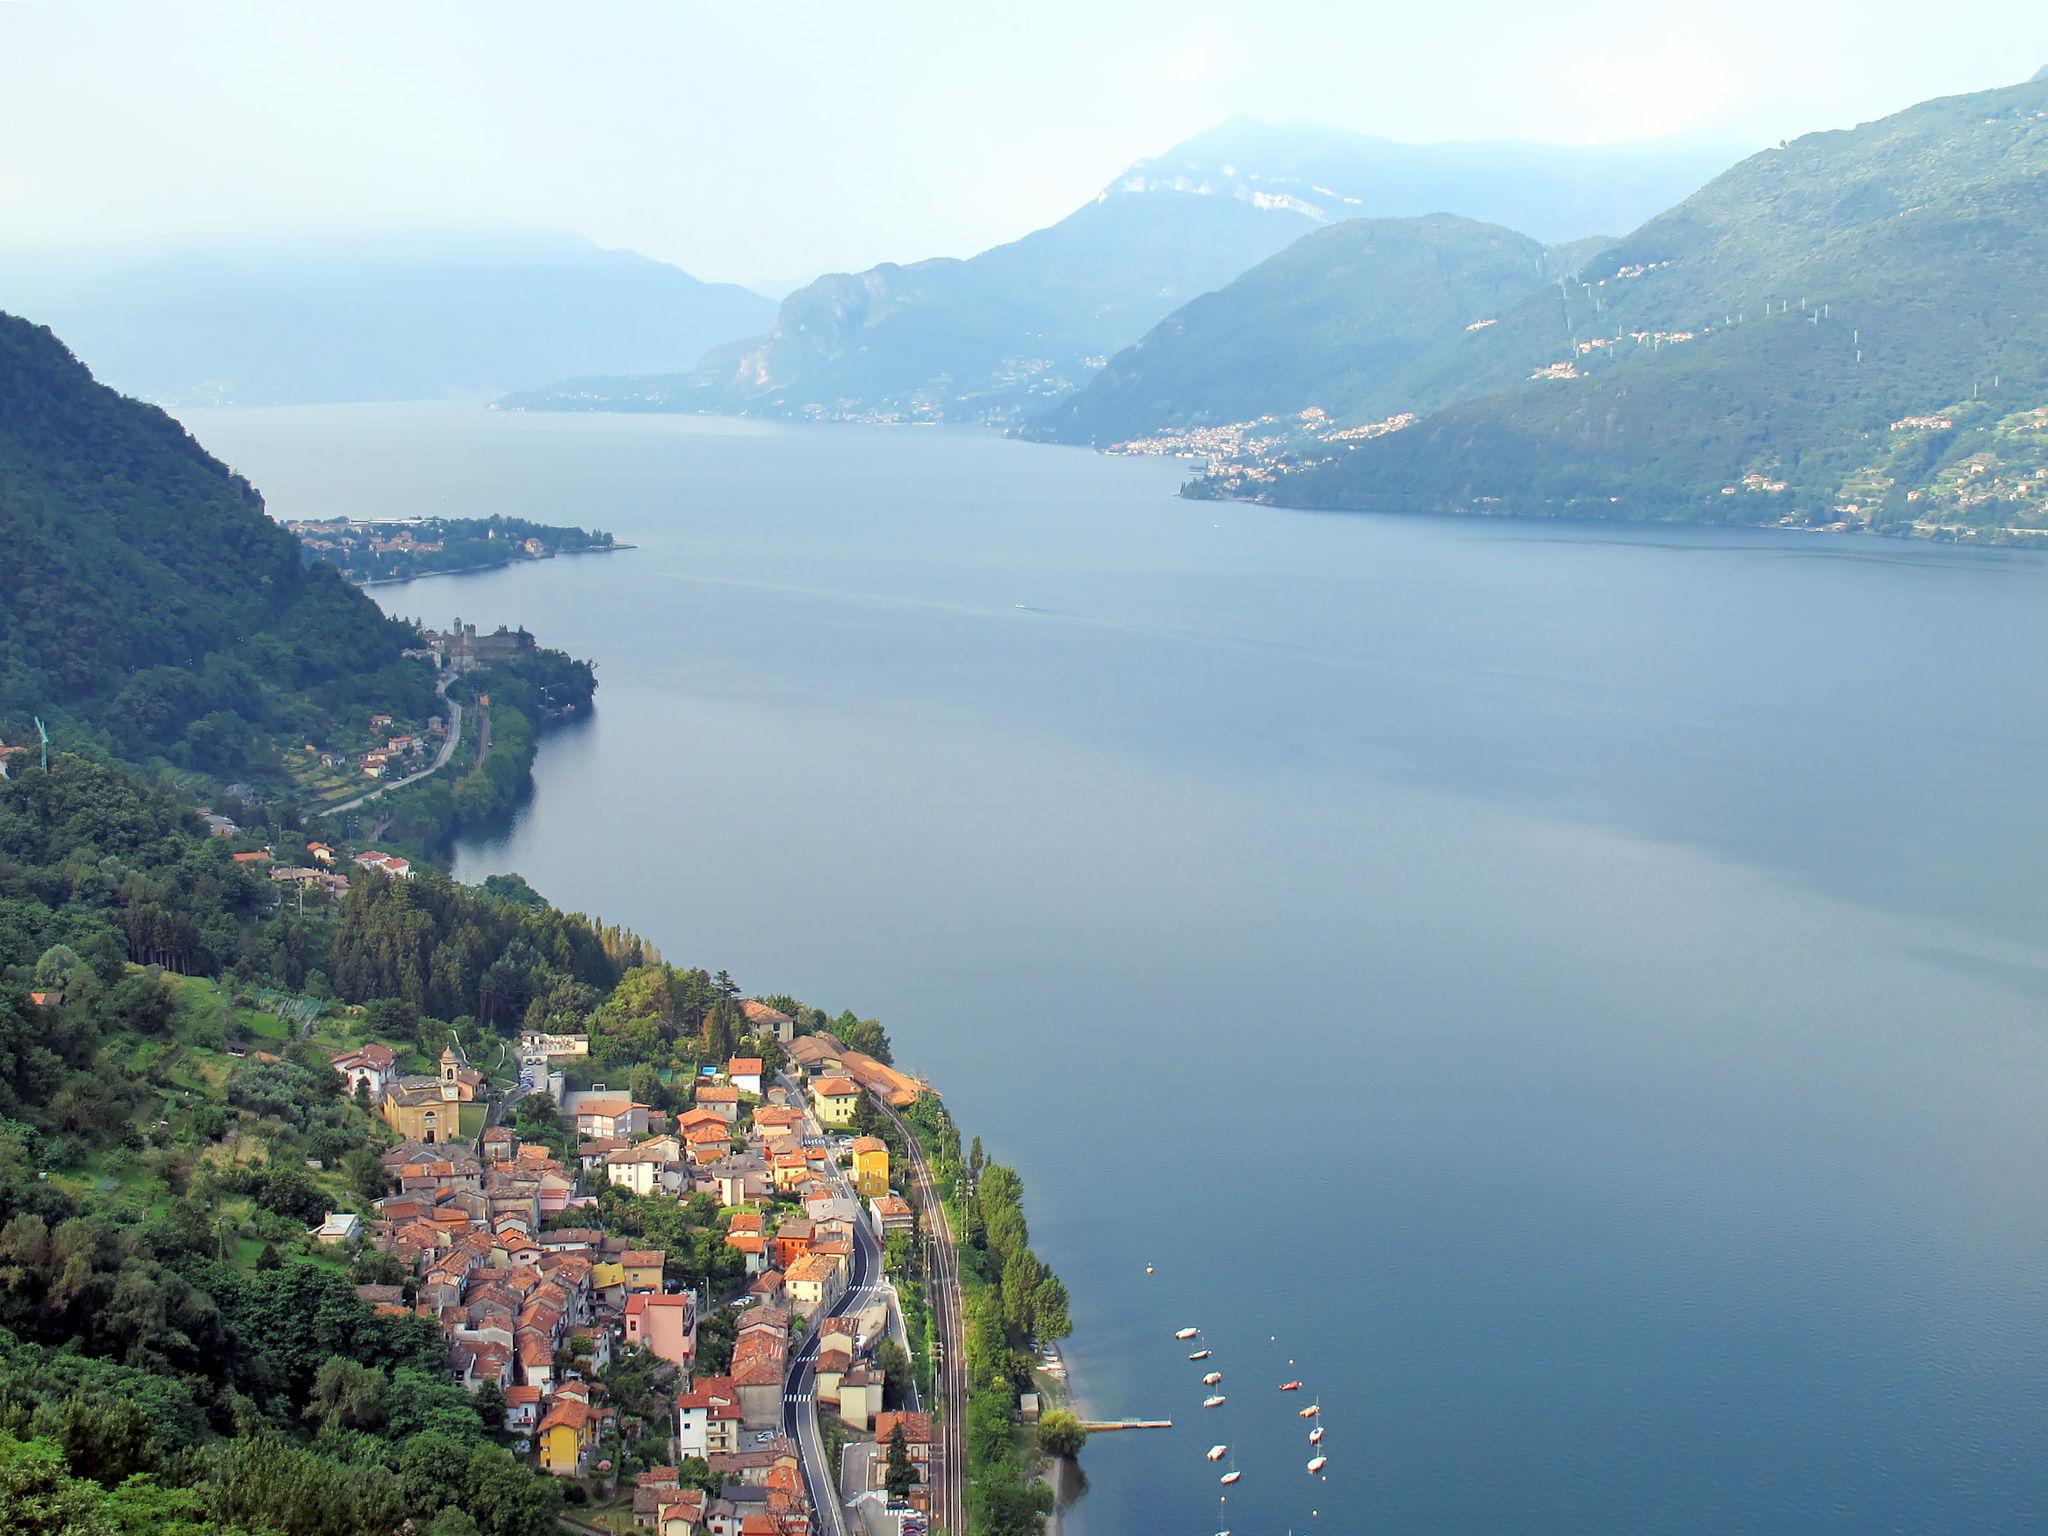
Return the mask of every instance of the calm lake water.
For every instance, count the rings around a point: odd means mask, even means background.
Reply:
[[[450,407],[192,414],[199,436],[262,486],[276,515],[503,513],[610,528],[639,550],[378,590],[394,612],[526,625],[599,666],[596,718],[546,740],[534,796],[505,835],[461,850],[463,878],[516,868],[554,900],[645,931],[673,958],[887,1021],[901,1061],[934,1076],[963,1126],[1026,1175],[1035,1245],[1074,1291],[1073,1357],[1091,1410],[1177,1420],[1174,1432],[1098,1437],[1070,1531],[1121,1533],[2012,1533],[2048,1530],[2048,601],[2048,560],[1796,536],[1333,516],[1178,502],[1176,468],[960,435],[664,419],[505,417]],[[1328,1481],[1307,1478],[1304,1427],[1274,1385],[1298,1374],[1326,1409]],[[1204,1324],[1230,1401],[1209,1413],[1175,1327]],[[1229,1441],[1246,1476],[1220,1512],[1211,1442]]]

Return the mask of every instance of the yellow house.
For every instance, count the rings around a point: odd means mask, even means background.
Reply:
[[[623,1288],[626,1284],[626,1273],[623,1265],[617,1262],[599,1261],[591,1265],[589,1281],[590,1288],[594,1291],[602,1291],[614,1288]]]
[[[625,1286],[628,1292],[662,1291],[663,1269],[665,1261],[665,1250],[630,1250],[622,1253],[619,1260],[623,1268]]]
[[[887,1146],[877,1137],[861,1136],[851,1144],[853,1181],[856,1192],[861,1198],[876,1198],[889,1192],[889,1156]]]
[[[861,1092],[857,1084],[845,1077],[829,1076],[816,1080],[812,1090],[815,1109],[820,1122],[827,1126],[846,1127],[854,1123]]]
[[[597,1419],[588,1404],[573,1398],[561,1397],[548,1410],[536,1432],[541,1470],[552,1476],[571,1477],[580,1475],[586,1455],[597,1439]]]

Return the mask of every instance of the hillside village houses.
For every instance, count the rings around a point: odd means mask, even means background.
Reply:
[[[641,1471],[629,1488],[635,1527],[683,1536],[809,1536],[814,1529],[796,1446],[781,1435],[785,1377],[794,1346],[815,1320],[820,1330],[815,1401],[860,1436],[889,1421],[874,1346],[890,1332],[891,1302],[874,1299],[831,1316],[850,1288],[859,1243],[915,1228],[911,1207],[891,1187],[888,1145],[867,1135],[850,1143],[850,1186],[799,1097],[769,1082],[759,1058],[739,1057],[695,1087],[691,1105],[673,1119],[604,1087],[563,1095],[562,1126],[577,1137],[573,1159],[496,1124],[463,1135],[461,1113],[486,1099],[489,1085],[450,1048],[433,1075],[403,1075],[393,1048],[371,1041],[330,1058],[349,1092],[367,1094],[400,1140],[380,1158],[392,1188],[366,1217],[331,1214],[322,1241],[367,1242],[400,1262],[406,1284],[359,1287],[358,1295],[381,1311],[414,1312],[437,1321],[447,1345],[449,1377],[473,1393],[492,1383],[503,1396],[505,1427],[544,1473],[603,1485],[627,1438],[645,1434],[645,1423],[625,1423],[597,1376],[616,1352],[652,1354],[667,1374],[665,1432],[672,1457],[703,1459],[721,1483],[717,1493],[682,1487],[678,1465]],[[721,1240],[739,1256],[745,1279],[738,1297],[705,1297],[670,1277],[669,1255],[598,1227],[596,1190],[609,1183],[651,1200],[708,1195],[729,1213]],[[922,1086],[821,1036],[797,1040],[825,1072],[810,1090],[811,1112],[823,1123],[828,1097],[913,1094]],[[698,1370],[705,1309],[738,1305],[729,1363],[716,1375]],[[928,1428],[911,1423],[912,1455],[929,1457]]]

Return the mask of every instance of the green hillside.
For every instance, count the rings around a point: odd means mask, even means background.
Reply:
[[[1308,234],[1231,283],[1180,308],[1133,346],[1114,356],[1090,387],[1034,422],[1027,436],[1104,445],[1144,438],[1165,429],[1212,426],[1316,409],[1351,420],[1374,420],[1408,407],[1400,373],[1414,355],[1437,341],[1483,326],[1567,270],[1540,243],[1499,226],[1439,213],[1419,218],[1349,220]]]
[[[428,670],[399,656],[412,635],[326,566],[303,567],[296,540],[267,516],[255,488],[205,452],[172,417],[101,386],[49,330],[0,314],[0,571],[0,739],[19,744],[32,715],[136,762],[158,760],[207,775],[276,777],[275,738],[324,738],[336,716],[380,709],[411,718],[430,713],[433,702]]]
[[[1579,276],[1527,299],[1497,324],[1421,352],[1398,381],[1422,419],[1412,428],[1330,453],[1314,447],[1281,465],[1225,467],[1191,487],[1195,495],[1251,494],[1293,505],[1579,512],[1587,515],[1898,526],[1915,522],[1923,484],[1969,446],[1957,441],[1956,409],[1981,393],[1995,421],[2048,402],[2048,123],[2048,84],[2031,84],[1926,103],[1855,130],[1817,134],[1752,157],[1609,249]],[[2048,498],[2032,480],[2019,500],[1977,504],[1986,527],[2025,527],[2048,521]],[[1926,437],[1924,451],[1899,459],[1897,435]]]

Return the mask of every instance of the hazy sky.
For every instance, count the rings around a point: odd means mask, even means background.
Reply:
[[[1755,144],[1877,116],[1922,98],[2016,82],[2048,61],[2048,2],[2021,0],[1719,0],[1677,8],[1661,0],[1477,0],[1420,6],[1361,3],[947,3],[512,3],[253,0],[0,0],[0,244],[160,246],[363,226],[529,225],[565,229],[674,261],[703,276],[766,283],[886,260],[971,252],[1064,215],[1125,166],[1233,113],[1312,119],[1407,140],[1511,136],[1582,143],[1708,131]]]

